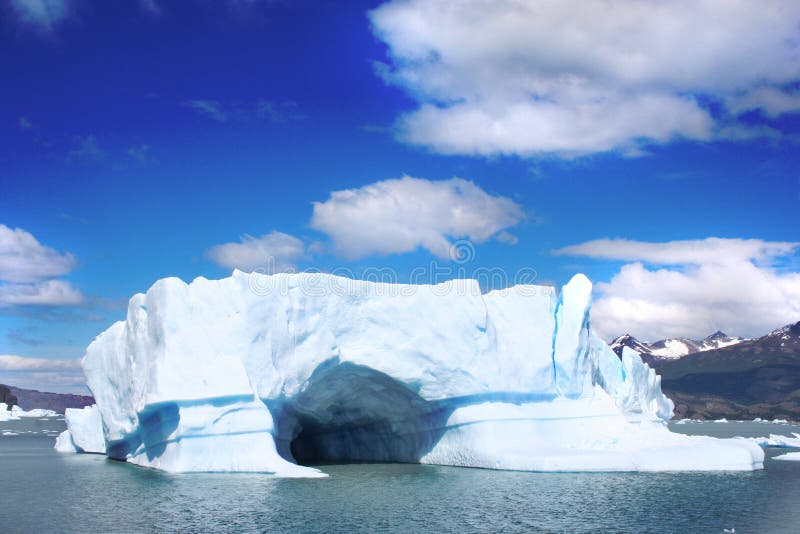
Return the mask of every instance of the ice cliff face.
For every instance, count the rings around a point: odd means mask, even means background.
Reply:
[[[259,471],[284,476],[323,476],[321,472],[297,463],[330,460],[400,461],[525,470],[616,470],[751,469],[760,468],[764,453],[752,444],[670,434],[664,423],[672,414],[672,404],[661,392],[659,378],[630,350],[621,359],[589,329],[591,283],[579,274],[556,296],[549,287],[521,286],[482,294],[473,279],[425,286],[379,284],[317,274],[234,275],[215,282],[200,278],[188,285],[177,279],[165,279],[130,300],[126,321],[115,324],[90,344],[83,362],[87,382],[97,402],[108,457],[171,471]],[[80,441],[76,427],[69,425],[75,444]]]

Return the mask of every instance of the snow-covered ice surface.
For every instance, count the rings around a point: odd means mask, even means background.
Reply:
[[[12,410],[8,410],[8,407],[6,403],[0,403],[0,421],[4,421],[17,420],[21,418],[30,418],[53,417],[58,415],[55,411],[44,409],[34,409],[27,411],[23,410],[17,405],[12,406]]]
[[[578,274],[556,296],[550,287],[522,286],[482,294],[475,280],[456,280],[437,285],[395,285],[364,282],[322,274],[250,275],[236,271],[230,278],[214,281],[198,278],[189,285],[175,278],[164,279],[130,300],[127,317],[100,335],[88,348],[82,364],[101,417],[67,421],[71,436],[59,438],[64,449],[102,433],[107,456],[168,471],[254,471],[286,476],[325,476],[321,471],[297,464],[312,461],[392,461],[536,471],[749,470],[762,468],[764,453],[756,443],[671,433],[666,426],[674,406],[661,392],[659,377],[630,349],[619,357],[589,329],[591,282]]]

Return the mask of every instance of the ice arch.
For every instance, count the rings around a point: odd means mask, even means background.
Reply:
[[[89,346],[82,365],[97,405],[108,456],[168,471],[258,471],[284,476],[322,476],[321,471],[295,463],[323,461],[396,461],[526,470],[638,470],[759,469],[764,453],[746,443],[671,434],[663,423],[672,416],[672,403],[661,394],[659,378],[632,352],[619,359],[588,327],[592,283],[578,274],[557,295],[548,287],[522,286],[482,294],[475,280],[458,280],[436,285],[404,286],[361,282],[320,274],[282,274],[271,276],[236,272],[229,278],[214,281],[198,278],[189,285],[175,278],[161,280],[130,300],[126,320],[113,325]]]
[[[313,374],[306,389],[290,401],[271,404],[271,411],[276,417],[278,450],[284,458],[304,464],[335,461],[418,462],[432,448],[442,435],[447,415],[445,410],[421,397],[407,386],[385,374],[361,365],[333,362]]]

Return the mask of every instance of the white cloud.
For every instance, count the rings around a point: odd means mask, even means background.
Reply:
[[[277,272],[295,270],[295,262],[303,257],[305,253],[305,246],[301,240],[293,236],[277,231],[273,231],[258,238],[247,235],[243,236],[240,241],[213,246],[206,251],[206,257],[223,267],[229,269],[239,269],[245,271],[250,271],[262,269],[268,272]]]
[[[49,280],[41,282],[24,284],[0,284],[0,306],[29,305],[52,306],[68,306],[80,304],[83,300],[83,296],[80,291],[64,280]]]
[[[738,239],[708,238],[701,240],[688,240],[665,242],[646,242],[622,239],[600,239],[565,247],[554,251],[559,255],[583,256],[598,259],[626,261],[642,261],[659,265],[704,264],[719,264],[736,263],[749,260],[766,261],[778,256],[792,255],[800,246],[800,242],[770,242],[757,239]]]
[[[67,274],[75,268],[77,262],[71,253],[61,253],[49,247],[43,245],[30,233],[20,228],[13,229],[0,223],[0,281],[15,283],[37,282]]]
[[[71,2],[68,0],[11,0],[11,5],[20,21],[25,24],[32,26],[42,31],[51,32],[55,27],[59,23],[69,16],[71,8]]]
[[[556,253],[583,256],[599,259],[629,261],[610,280],[596,284],[597,298],[593,306],[592,317],[593,325],[607,338],[626,332],[647,340],[678,336],[702,338],[716,330],[722,330],[732,335],[759,336],[779,326],[800,320],[800,272],[786,272],[776,268],[778,261],[794,256],[800,244],[796,243],[711,238],[703,240],[656,243],[619,240],[599,240],[559,249]],[[661,268],[645,266],[642,262],[669,267]]]
[[[766,114],[773,117],[788,113],[795,113],[800,112],[800,92],[795,92],[785,91],[771,87],[761,87],[742,95],[729,99],[728,106],[732,112],[738,114],[754,110],[762,110]]]
[[[64,360],[41,358],[32,358],[13,355],[0,355],[0,383],[22,388],[53,392],[86,394],[87,390],[83,373],[80,363],[80,359]]]
[[[513,154],[525,156],[546,153],[575,155],[615,149],[630,152],[642,144],[663,143],[681,137],[703,141],[715,138],[721,128],[706,102],[726,103],[730,97],[761,88],[781,87],[800,79],[800,56],[796,52],[800,4],[791,0],[764,2],[749,0],[678,0],[666,3],[634,0],[580,0],[552,2],[529,2],[518,0],[480,0],[458,4],[443,0],[400,0],[386,3],[370,13],[373,30],[388,46],[391,65],[378,65],[378,72],[389,82],[406,88],[420,103],[420,108],[400,118],[397,125],[400,139],[448,154]],[[793,105],[768,103],[762,98],[758,105],[773,113],[793,110]]]
[[[375,254],[381,255],[410,252],[422,247],[441,259],[451,255],[451,239],[465,238],[479,244],[495,237],[506,243],[513,243],[515,237],[504,231],[524,219],[523,209],[509,198],[490,195],[472,182],[457,178],[441,181],[433,181],[405,176],[401,178],[377,182],[360,188],[332,192],[328,201],[314,203],[311,227],[327,234],[332,240],[336,252],[351,260]]]
[[[76,267],[76,261],[71,253],[61,253],[40,243],[32,234],[20,228],[13,229],[0,223],[0,306],[31,305],[56,306],[73,305],[83,302],[83,295],[67,281],[55,279],[69,273]]]

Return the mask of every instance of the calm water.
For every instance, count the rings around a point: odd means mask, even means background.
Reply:
[[[435,531],[439,532],[506,531],[722,532],[733,527],[738,532],[800,532],[800,462],[767,461],[765,471],[748,473],[686,474],[623,474],[527,473],[398,464],[326,465],[327,479],[277,479],[261,475],[169,475],[116,462],[94,455],[61,455],[52,451],[53,433],[63,428],[63,421],[25,421],[0,423],[0,532],[208,531]],[[800,432],[800,428],[783,425],[707,423],[676,425],[676,431],[717,435],[759,435]],[[787,451],[767,448],[768,457]]]

